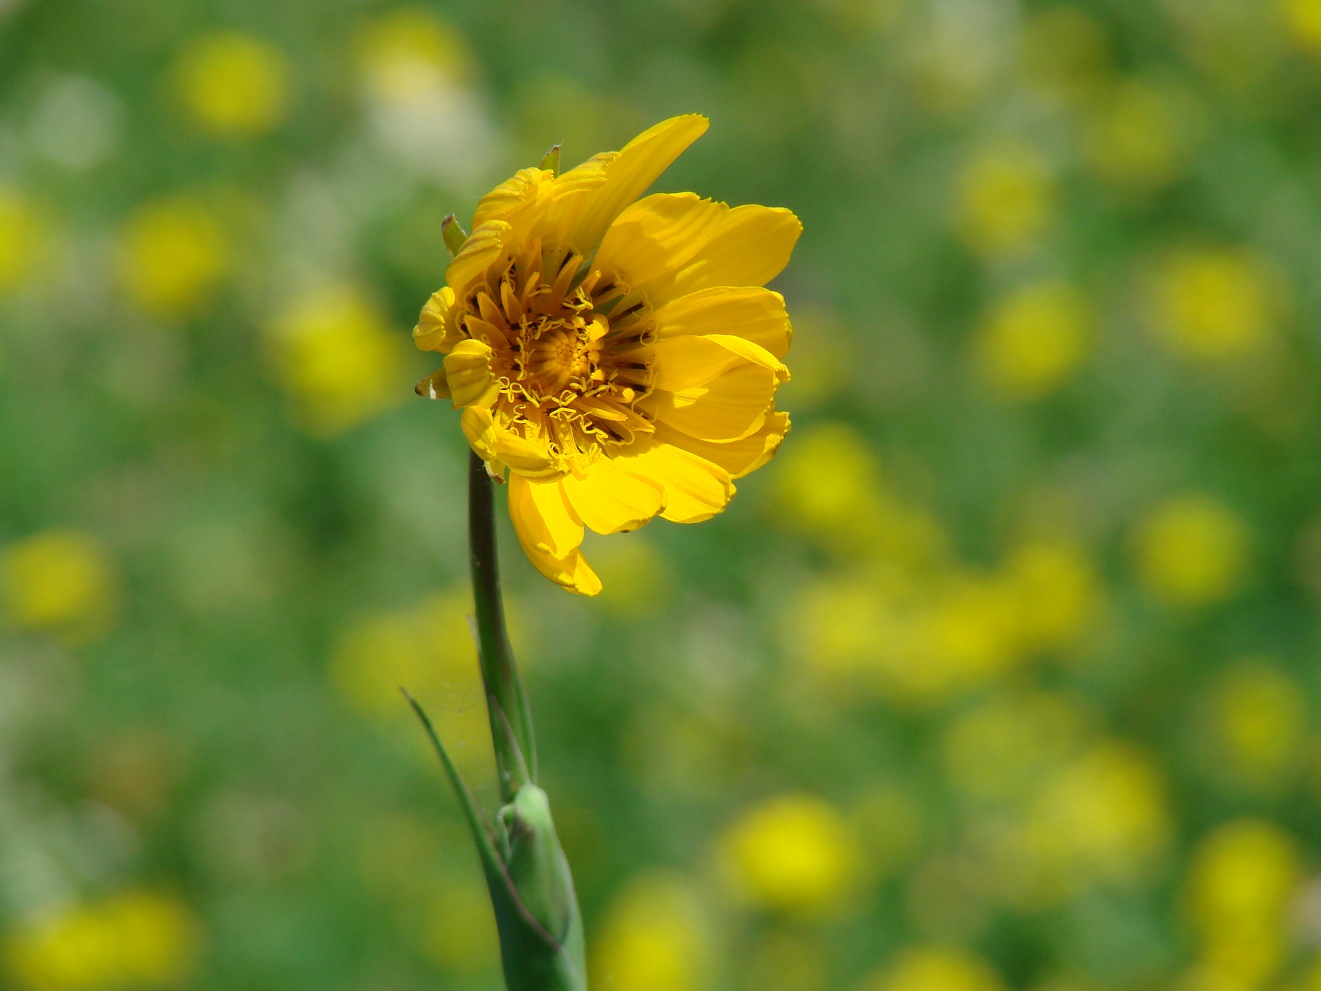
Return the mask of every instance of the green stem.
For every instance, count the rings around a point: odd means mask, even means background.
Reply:
[[[491,479],[481,458],[470,451],[469,480],[469,527],[471,576],[474,596],[480,667],[485,688],[502,798],[507,804],[522,785],[536,783],[537,765],[531,715],[507,633],[500,583],[494,521],[494,503]]]

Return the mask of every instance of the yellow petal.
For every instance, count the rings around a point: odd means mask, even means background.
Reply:
[[[445,285],[432,295],[421,311],[418,322],[412,333],[415,344],[420,350],[431,351],[445,351],[444,341],[447,333],[449,315],[455,299],[454,291]]]
[[[655,376],[654,387],[661,390],[678,391],[704,386],[736,366],[752,364],[772,372],[781,383],[789,378],[787,368],[765,349],[743,338],[719,334],[702,336],[677,336],[657,341],[653,346]]]
[[[782,295],[758,286],[708,288],[674,299],[656,311],[657,339],[662,341],[670,337],[716,334],[736,335],[756,343],[779,359],[783,359],[788,351],[792,330]]]
[[[482,198],[473,216],[473,224],[476,228],[491,220],[508,220],[529,204],[536,202],[543,187],[555,178],[550,171],[537,168],[528,168],[521,170]]]
[[[605,165],[605,181],[591,189],[583,199],[565,233],[565,240],[584,253],[596,248],[610,225],[628,205],[638,198],[681,153],[707,129],[708,120],[700,115],[690,114],[675,117],[657,124],[632,140],[621,151],[597,156],[591,160]],[[557,182],[571,183],[574,170],[569,170]]]
[[[415,391],[417,395],[434,400],[447,399],[452,398],[450,390],[447,382],[444,368],[442,367],[419,381],[415,387]]]
[[[682,267],[641,287],[655,305],[707,288],[763,286],[781,272],[787,264],[802,227],[796,216],[786,209],[749,204],[731,209],[705,242]]]
[[[444,360],[445,381],[448,388],[455,408],[470,406],[491,407],[498,395],[498,385],[492,370],[492,349],[480,341],[465,339],[457,344]]]
[[[571,505],[586,526],[599,533],[606,534],[630,531],[643,525],[663,509],[665,504],[665,490],[663,486],[628,470],[610,458],[601,458],[591,466],[586,478],[580,479],[571,475],[564,478],[562,484]]]
[[[495,450],[498,460],[509,468],[513,473],[531,479],[555,479],[563,476],[566,472],[556,465],[545,446],[534,444],[518,434],[508,430],[497,428],[495,439]]]
[[[762,427],[766,413],[771,407],[778,382],[778,375],[772,370],[752,364],[742,364],[729,370],[702,386],[671,391],[658,389],[643,401],[643,406],[659,420],[672,426],[691,436],[712,441],[730,441],[745,438]]]
[[[473,451],[487,463],[492,464],[497,461],[496,446],[496,429],[491,411],[487,408],[471,406],[463,408],[460,423],[461,429]]]
[[[583,526],[570,505],[560,483],[531,481],[518,475],[510,477],[508,499],[511,518],[521,546],[529,559],[542,574],[559,584],[581,594],[594,595],[601,591],[599,579],[587,564],[579,549],[584,532]]]
[[[595,266],[620,278],[629,286],[641,286],[675,271],[685,265],[721,224],[729,209],[727,205],[700,198],[694,193],[649,195],[627,207],[607,230],[595,258]]]
[[[728,471],[697,455],[672,445],[649,439],[623,451],[616,459],[622,466],[665,487],[666,505],[661,514],[667,520],[682,523],[693,523],[708,519],[723,510],[736,491]]]
[[[742,439],[721,443],[697,439],[664,424],[657,424],[655,440],[682,448],[724,469],[735,479],[741,478],[761,467],[774,456],[790,426],[789,414],[781,411],[770,411],[759,430]]]
[[[496,219],[485,222],[474,230],[457,255],[451,262],[446,271],[446,282],[458,298],[465,297],[474,282],[485,274],[490,265],[503,255],[506,241],[512,227],[506,221]]]

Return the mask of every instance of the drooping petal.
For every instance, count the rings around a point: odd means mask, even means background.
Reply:
[[[596,595],[600,590],[600,581],[585,560],[579,549],[584,533],[583,524],[570,505],[560,482],[538,482],[512,474],[509,482],[508,502],[512,521],[521,546],[536,568],[545,576],[570,590],[588,595]]]
[[[415,393],[420,396],[434,400],[451,399],[452,397],[446,378],[445,369],[442,367],[419,381],[415,387]]]
[[[630,286],[643,286],[681,268],[712,235],[730,210],[726,204],[700,198],[694,193],[663,194],[658,192],[629,205],[607,230],[595,258],[595,266],[620,278]]]
[[[492,368],[493,353],[491,347],[477,340],[465,339],[457,344],[444,360],[445,381],[455,408],[470,406],[491,407],[497,398],[499,389]]]
[[[419,320],[412,333],[415,344],[420,350],[431,351],[447,351],[445,339],[449,330],[449,318],[455,299],[455,294],[449,286],[444,286],[432,295],[420,313]]]
[[[496,450],[496,427],[490,409],[476,406],[463,407],[460,423],[461,430],[475,453],[489,464],[495,463],[498,457]]]
[[[704,116],[691,114],[674,117],[655,125],[636,137],[618,152],[595,156],[587,163],[560,176],[555,183],[569,186],[578,180],[578,169],[590,170],[604,166],[604,181],[592,187],[575,209],[564,232],[566,241],[583,253],[591,252],[599,245],[607,229],[626,207],[640,196],[681,153],[707,129],[708,121]]]
[[[717,334],[704,336],[686,335],[658,340],[653,346],[655,376],[654,387],[661,390],[679,391],[703,386],[736,366],[751,364],[772,371],[782,383],[788,378],[788,369],[767,350],[741,337]]]
[[[757,286],[707,288],[672,300],[655,312],[658,342],[674,337],[717,334],[739,336],[757,344],[781,360],[787,353],[792,335],[792,328],[780,293]]]
[[[656,426],[655,439],[689,451],[722,468],[735,479],[741,478],[763,466],[774,456],[790,426],[789,414],[782,411],[772,411],[767,414],[762,428],[742,439],[721,443],[697,439],[662,423]]]
[[[744,438],[760,429],[772,404],[779,379],[775,371],[754,364],[743,364],[730,369],[702,386],[669,391],[657,389],[642,403],[658,420],[694,437],[714,441],[730,441]]]
[[[665,507],[665,487],[660,484],[629,470],[613,459],[603,457],[592,465],[586,477],[581,479],[568,475],[561,482],[571,505],[586,526],[599,533],[606,534],[630,531],[643,525]]]
[[[616,459],[625,467],[664,486],[667,501],[661,517],[674,522],[693,523],[708,519],[722,511],[736,492],[729,472],[696,454],[654,439],[647,439],[620,453]]]

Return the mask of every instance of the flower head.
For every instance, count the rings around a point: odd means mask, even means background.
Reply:
[[[413,335],[419,348],[445,354],[443,367],[418,385],[418,392],[462,407],[461,429],[497,479],[508,473],[510,513],[522,547],[541,573],[573,591],[595,595],[601,584],[579,550],[585,528],[609,534],[635,529],[657,515],[676,522],[699,522],[721,511],[735,492],[733,482],[771,458],[790,425],[787,414],[774,410],[775,389],[789,377],[783,362],[792,332],[781,295],[762,287],[785,267],[802,226],[791,212],[751,204],[734,208],[687,193],[652,195],[633,202],[707,126],[706,118],[689,114],[657,124],[617,152],[601,153],[561,175],[544,168],[524,168],[481,200],[469,235],[447,270],[446,283],[425,306]]]

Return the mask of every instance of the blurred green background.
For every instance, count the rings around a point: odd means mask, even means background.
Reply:
[[[436,360],[413,351],[408,332],[446,265],[439,223],[561,139],[570,165],[678,112],[706,112],[713,125],[658,187],[793,208],[806,229],[781,289],[798,327],[782,401],[796,423],[781,453],[714,522],[687,528],[664,523],[588,545],[606,592],[584,601],[538,577],[503,531],[511,608],[542,744],[543,772],[584,901],[595,988],[623,991],[1101,991],[1307,991],[1321,987],[1321,733],[1317,611],[1321,594],[1321,8],[1319,0],[659,0],[646,4],[464,0],[442,5],[342,0],[0,0],[0,986],[18,991],[408,991],[499,988],[493,930],[474,854],[445,783],[394,686],[404,683],[428,706],[488,805],[496,799],[466,615],[463,448],[454,413],[410,391]]]

